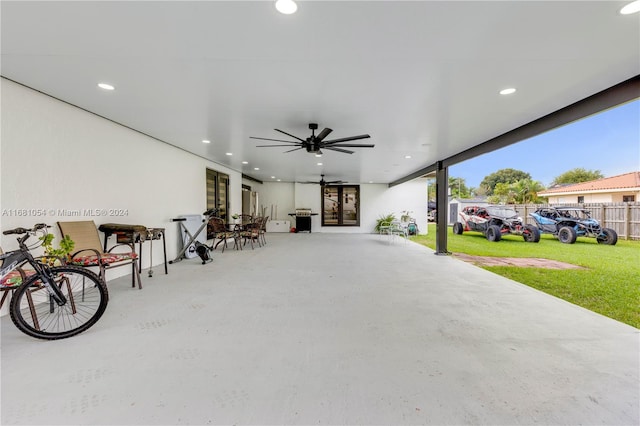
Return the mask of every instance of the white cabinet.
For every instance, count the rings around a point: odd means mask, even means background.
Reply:
[[[290,221],[286,220],[269,220],[266,225],[266,231],[269,232],[289,232],[290,230]]]

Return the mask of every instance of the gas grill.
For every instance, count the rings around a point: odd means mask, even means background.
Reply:
[[[296,232],[301,232],[306,231],[310,233],[311,231],[311,216],[318,214],[316,213],[312,213],[311,209],[307,208],[297,208],[294,213],[290,213],[289,216],[295,216],[296,221],[295,226]]]

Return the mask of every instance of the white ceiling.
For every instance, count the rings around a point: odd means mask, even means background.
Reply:
[[[623,81],[640,74],[640,15],[622,16],[618,12],[626,1],[301,1],[296,15],[278,14],[272,1],[124,2],[1,2],[1,75],[258,179],[272,181],[271,175],[286,181],[318,180],[321,172],[330,180],[388,183]],[[376,144],[374,149],[356,149],[353,155],[327,151],[321,160],[303,150],[284,154],[285,148],[256,148],[252,136],[287,140],[274,127],[306,139],[310,121],[335,130],[327,140],[368,133],[372,138],[358,142]],[[116,85],[116,91],[106,93],[95,86],[102,81]],[[511,86],[518,89],[514,95],[500,96],[497,91]]]

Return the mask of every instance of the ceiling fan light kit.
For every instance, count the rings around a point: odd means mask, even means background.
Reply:
[[[312,132],[311,136],[305,139],[300,138],[284,131],[279,129],[273,129],[298,141],[292,141],[276,139],[255,137],[249,137],[253,139],[280,142],[286,143],[287,145],[280,144],[268,145],[257,145],[257,147],[289,147],[294,148],[284,152],[286,153],[302,149],[306,149],[307,152],[322,155],[322,149],[351,154],[355,152],[343,148],[372,148],[376,145],[370,144],[357,144],[345,143],[351,141],[370,138],[370,135],[366,134],[336,139],[330,140],[324,140],[333,130],[330,128],[325,128],[316,136],[315,132],[318,128],[318,123],[310,123],[309,128]]]

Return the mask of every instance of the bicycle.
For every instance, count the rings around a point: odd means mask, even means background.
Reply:
[[[49,340],[63,339],[79,334],[94,325],[104,313],[108,303],[108,291],[105,283],[98,275],[87,269],[77,266],[62,264],[51,267],[46,261],[40,261],[33,257],[30,250],[41,245],[37,243],[30,246],[26,245],[27,238],[40,234],[46,235],[49,226],[45,224],[37,224],[31,229],[19,228],[3,231],[4,235],[17,234],[24,235],[17,239],[20,249],[0,255],[0,280],[15,270],[23,271],[22,283],[15,289],[9,307],[11,319],[19,330],[32,337]],[[21,270],[27,263],[33,270]]]

